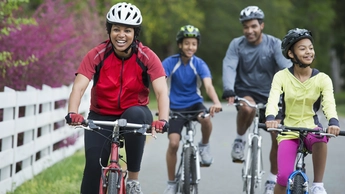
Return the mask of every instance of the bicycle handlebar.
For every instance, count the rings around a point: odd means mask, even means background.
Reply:
[[[199,118],[197,117],[206,118],[210,116],[210,111],[208,110],[206,111],[203,109],[200,110],[186,111],[174,111],[170,110],[169,115],[169,119],[173,119],[182,118],[189,120],[193,120]],[[158,116],[158,112],[154,115]],[[198,114],[203,113],[200,115]],[[222,111],[222,110],[223,109],[219,110]]]
[[[172,119],[183,118],[189,120],[193,120],[199,118],[197,117],[206,118],[210,116],[210,115],[209,111],[201,110],[198,110],[194,111],[170,111],[169,118]],[[200,116],[201,111],[202,113]]]
[[[299,132],[304,133],[304,132],[317,134],[320,135],[332,137],[336,137],[335,135],[327,133],[327,129],[329,128],[323,128],[322,131],[316,130],[318,129],[313,129],[301,127],[293,127],[285,126],[280,124],[279,123],[278,128],[267,128],[265,123],[260,123],[259,122],[258,127],[263,129],[267,129],[267,131],[273,131],[284,132],[295,131]],[[339,135],[341,136],[345,136],[345,131],[340,131]]]
[[[254,104],[251,103],[251,102],[244,98],[239,97],[235,97],[235,101],[234,105],[237,106],[242,106],[244,105],[240,102],[238,101],[242,101],[245,102],[248,106],[252,108],[256,108],[261,109],[266,107],[266,105],[262,103]]]
[[[106,121],[94,120],[90,120],[84,119],[84,120],[81,127],[87,130],[96,131],[105,129],[97,125],[103,125],[117,127],[123,127],[134,128],[134,130],[123,130],[122,133],[131,133],[143,135],[150,136],[154,137],[156,139],[157,137],[151,133],[149,133],[147,132],[151,130],[151,125],[147,124],[140,124],[132,123],[128,123],[126,119],[120,119],[113,121]]]

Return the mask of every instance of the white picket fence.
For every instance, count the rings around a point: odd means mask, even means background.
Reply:
[[[17,187],[52,165],[73,154],[79,149],[83,148],[83,130],[79,129],[73,128],[65,124],[64,118],[67,113],[67,103],[72,86],[65,86],[58,88],[54,88],[44,85],[41,91],[28,85],[27,91],[16,91],[6,87],[4,92],[0,92],[0,194],[4,194],[8,191],[12,191]],[[83,97],[79,111],[86,116],[89,108],[91,82]]]

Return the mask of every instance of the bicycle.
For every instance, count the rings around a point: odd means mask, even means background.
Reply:
[[[152,133],[146,133],[151,130],[151,126],[147,124],[143,124],[127,123],[127,119],[120,119],[113,121],[104,121],[88,120],[84,120],[82,128],[96,132],[100,130],[108,130],[97,125],[114,126],[111,138],[105,137],[111,141],[111,146],[110,157],[109,161],[108,166],[102,166],[100,157],[99,162],[102,168],[102,172],[100,180],[99,194],[126,194],[126,186],[127,170],[123,170],[119,162],[120,159],[124,161],[119,151],[123,147],[124,143],[123,141],[124,139],[123,135],[128,133],[132,133],[140,135],[148,135],[152,136],[156,138]],[[124,129],[126,128],[133,128],[132,130]]]
[[[299,141],[300,143],[298,147],[296,158],[295,170],[289,175],[288,179],[287,190],[287,194],[308,194],[309,182],[308,175],[307,177],[305,163],[304,161],[306,156],[310,153],[306,148],[304,143],[304,139],[307,135],[308,133],[312,133],[318,135],[330,137],[336,137],[336,136],[332,134],[326,133],[327,129],[328,128],[325,128],[321,131],[316,129],[312,129],[300,127],[290,127],[282,125],[278,125],[280,126],[276,129],[277,128],[269,128],[266,130],[271,131],[278,131],[279,133],[284,132],[294,131],[299,132],[298,135]],[[266,129],[266,125],[260,122],[259,127],[264,128]],[[339,135],[344,136],[345,136],[345,131],[341,131]]]
[[[180,161],[179,164],[178,169],[175,175],[175,180],[177,184],[177,194],[198,194],[198,184],[201,178],[200,167],[201,164],[199,159],[198,146],[194,144],[194,137],[196,133],[196,129],[193,123],[199,117],[205,118],[211,115],[204,110],[198,110],[196,111],[188,111],[178,112],[170,111],[170,118],[175,119],[179,118],[184,119],[187,121],[184,125],[186,133],[181,139],[183,142]]]
[[[252,129],[248,135],[248,148],[246,158],[245,160],[233,160],[233,162],[239,163],[243,163],[242,173],[243,185],[243,192],[248,194],[261,193],[261,183],[263,174],[265,173],[263,169],[262,148],[262,137],[260,133],[259,127],[260,109],[265,108],[265,105],[261,103],[255,104],[250,103],[247,99],[238,97],[236,96],[234,106],[241,106],[245,105],[242,102],[246,103],[248,106],[255,109],[255,116],[253,120],[253,125]]]

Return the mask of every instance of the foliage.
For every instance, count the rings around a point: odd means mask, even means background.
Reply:
[[[202,30],[205,24],[204,21],[204,13],[199,7],[197,0],[190,0],[186,1],[180,0],[148,0],[144,1],[140,0],[137,0],[133,3],[141,10],[143,17],[142,33],[141,36],[145,44],[150,45],[161,59],[163,59],[168,56],[176,52],[176,35],[181,26],[189,24],[193,25],[197,27]]]
[[[8,36],[12,31],[20,30],[20,25],[22,24],[26,25],[31,24],[35,24],[35,20],[32,19],[34,18],[17,18],[13,17],[13,13],[14,11],[19,9],[19,4],[22,3],[27,3],[30,1],[28,0],[12,0],[8,1],[0,1],[0,39],[2,39],[4,35]]]
[[[37,60],[25,66],[6,67],[6,77],[0,77],[1,86],[7,86],[19,90],[24,90],[27,84],[40,89],[43,83],[55,88],[64,84],[70,84],[74,78],[73,75],[83,56],[92,47],[89,45],[97,45],[102,39],[101,32],[105,32],[104,28],[99,28],[99,23],[98,16],[89,11],[91,5],[82,2],[82,0],[74,1],[75,4],[69,3],[64,3],[60,1],[48,0],[41,4],[35,12],[33,18],[37,21],[37,25],[31,25],[21,26],[21,30],[12,32],[7,38],[0,41],[0,50],[8,49],[8,51],[12,53],[13,59],[18,60],[22,57],[29,57],[34,55]],[[83,5],[85,9],[80,8],[81,13],[70,11],[77,2],[79,6]]]
[[[308,1],[290,0],[293,5],[289,11],[293,13],[291,19],[293,26],[288,27],[293,28],[299,27],[300,28],[305,28],[312,31],[313,36],[314,40],[314,45],[316,56],[313,66],[326,73],[330,75],[330,60],[329,51],[331,47],[332,41],[331,35],[332,37],[331,25],[335,17],[335,12],[332,6],[332,1],[317,0],[313,1]]]
[[[13,0],[11,1],[0,1],[0,42],[7,37],[10,33],[21,29],[20,26],[23,25],[30,25],[37,24],[33,18],[25,18],[21,17],[15,18],[12,13],[19,10],[19,3],[29,2],[29,0]],[[35,61],[36,57],[32,55],[25,58],[21,58],[14,60],[12,52],[9,52],[6,48],[0,49],[0,76],[4,78],[6,71],[5,67],[12,67],[23,66],[27,65],[31,62]]]
[[[205,60],[211,70],[216,90],[219,95],[222,91],[222,63],[227,47],[232,39],[242,35],[242,26],[238,20],[239,12],[248,5],[258,5],[265,13],[265,26],[264,33],[270,34],[281,39],[289,29],[298,27],[310,29],[313,33],[315,40],[316,59],[313,66],[331,75],[329,51],[332,47],[336,49],[342,63],[345,63],[345,38],[344,34],[345,24],[342,19],[343,13],[341,8],[345,3],[339,0],[317,0],[313,1],[285,0],[272,1],[268,0],[256,1],[252,0],[236,1],[219,1],[199,0],[129,0],[128,2],[135,4],[141,10],[143,17],[142,33],[139,39],[153,50],[162,59],[177,52],[175,37],[178,30],[182,25],[191,24],[196,26],[201,30],[202,42],[198,50],[197,55]],[[92,42],[90,39],[80,37],[92,37],[93,42],[101,42],[95,37],[102,37],[107,38],[104,26],[106,13],[112,5],[123,0],[100,1],[86,1],[78,0],[72,5],[74,14],[66,10],[67,18],[77,18],[82,20],[86,14],[98,16],[89,22],[83,21],[84,26],[76,33],[76,27],[68,28],[68,24],[76,26],[76,21],[60,25],[54,25],[53,29],[62,30],[58,26],[63,26],[67,29],[74,30],[65,40],[70,39],[66,44],[73,41],[80,45],[82,50],[68,61],[62,49],[65,42],[60,42],[55,38],[55,44],[50,45],[59,60],[51,60],[49,67],[64,63],[65,69],[73,69],[68,78],[49,75],[57,81],[62,80],[71,81],[73,72],[81,60],[80,56],[86,53],[85,48],[89,49],[90,45],[76,39]],[[46,62],[42,62],[42,56],[38,56],[39,63],[34,62],[25,67],[17,67],[21,72],[25,71],[24,75],[29,74],[29,65],[36,64],[35,68],[45,69]],[[31,52],[24,55],[10,57],[24,61],[35,53]],[[30,0],[29,8],[34,9],[43,0]],[[65,48],[77,50],[78,45],[71,44],[71,48],[65,44]],[[6,48],[18,47],[23,45],[12,44]],[[60,69],[58,74],[66,74],[66,70]],[[38,52],[29,45],[24,45],[29,47],[30,51]],[[49,80],[42,80],[41,83],[50,84]],[[47,43],[42,43],[42,48],[47,48]],[[85,35],[97,31],[97,35]],[[68,0],[63,1],[55,1],[57,4]],[[61,56],[66,58],[63,63]],[[101,30],[104,36],[99,35]],[[70,67],[72,62],[75,66]],[[60,13],[56,12],[51,15]],[[21,37],[28,37],[23,35]]]
[[[331,27],[332,36],[332,40],[333,48],[335,48],[336,52],[341,64],[341,73],[342,77],[345,77],[345,26],[345,22],[344,17],[345,19],[345,13],[343,9],[345,5],[345,1],[339,0],[332,0],[333,4],[332,6],[336,13],[336,16],[332,23],[332,29]],[[345,89],[345,84],[343,84],[343,89]]]

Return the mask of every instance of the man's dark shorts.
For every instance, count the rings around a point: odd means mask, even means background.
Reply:
[[[256,103],[261,103],[266,104],[268,99],[267,97],[250,91],[242,91],[236,90],[236,95],[239,97],[249,96],[253,98]],[[260,112],[259,123],[265,123],[266,119],[265,117],[265,113],[266,109],[264,108],[265,109],[260,109]],[[280,108],[279,111],[276,117],[276,119],[282,119],[282,111]],[[237,109],[238,111],[238,108]]]
[[[181,132],[185,123],[187,122],[187,120],[182,118],[179,118],[175,119],[169,119],[169,130],[168,135],[172,133],[177,133],[181,135]],[[170,109],[173,111],[177,112],[192,111],[201,110],[201,113],[203,110],[207,110],[207,108],[202,104],[204,103],[199,102],[189,107],[181,109]]]

